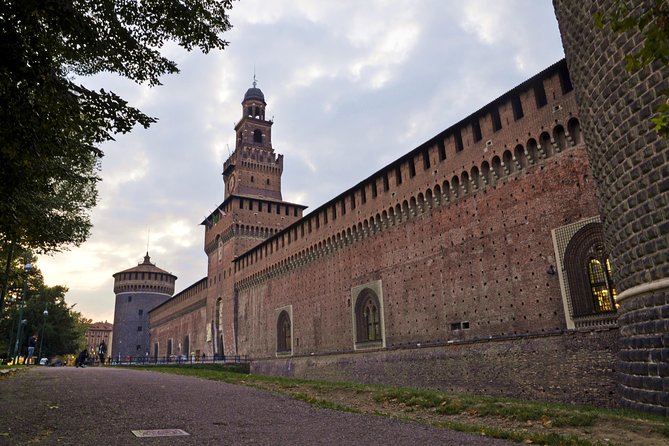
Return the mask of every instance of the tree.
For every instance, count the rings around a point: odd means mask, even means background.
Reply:
[[[162,75],[178,72],[177,65],[159,52],[166,42],[175,41],[188,51],[197,47],[206,54],[213,49],[222,49],[228,44],[218,35],[231,27],[226,14],[232,0],[0,0],[0,245],[6,247],[5,268],[11,261],[14,249],[29,248],[38,253],[57,251],[81,244],[89,236],[91,225],[89,211],[96,205],[99,161],[103,154],[98,147],[102,142],[112,140],[114,134],[129,132],[137,123],[146,128],[156,120],[130,105],[115,93],[102,89],[94,91],[77,82],[75,76],[88,76],[103,72],[115,73],[136,82],[157,86]],[[0,315],[8,279],[4,276],[0,301]]]
[[[651,0],[635,5],[631,10],[626,3],[619,0],[612,12],[606,15],[598,11],[593,15],[596,26],[600,28],[610,27],[613,32],[624,33],[630,31],[639,31],[643,37],[643,45],[635,52],[626,54],[624,59],[626,71],[634,72],[654,63],[669,64],[669,3],[665,0]],[[664,137],[669,137],[669,89],[663,91],[666,101],[656,108],[656,115],[651,118],[657,132]]]
[[[86,328],[90,322],[66,303],[65,298],[67,290],[64,286],[45,286],[41,271],[35,267],[27,274],[23,269],[24,262],[33,260],[26,251],[20,253],[25,258],[13,261],[11,266],[9,292],[11,298],[7,310],[0,319],[0,356],[10,355],[16,344],[17,325],[20,316],[26,322],[21,331],[21,339],[22,353],[25,354],[29,337],[35,334],[39,337],[44,337],[44,342],[38,341],[43,346],[42,357],[74,353],[83,345]],[[44,309],[48,310],[48,317],[44,316]],[[26,292],[24,301],[24,283]],[[23,305],[22,312],[19,305]]]

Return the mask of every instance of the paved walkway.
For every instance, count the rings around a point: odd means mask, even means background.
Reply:
[[[0,381],[0,445],[167,445],[310,445],[314,444],[343,445],[509,445],[507,442],[374,416],[346,413],[315,408],[303,402],[251,388],[194,378],[128,369],[93,367],[82,369],[33,367]],[[191,435],[182,437],[137,438],[131,430],[182,429]]]

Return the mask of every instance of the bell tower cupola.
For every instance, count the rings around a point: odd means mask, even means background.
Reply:
[[[254,75],[252,87],[247,90],[242,101],[242,117],[235,127],[236,136],[235,151],[224,164],[223,174],[225,185],[225,199],[232,195],[278,200],[282,200],[281,191],[281,177],[283,169],[283,155],[276,155],[272,147],[271,132],[273,121],[266,119],[266,104],[264,94],[257,86],[257,82]]]

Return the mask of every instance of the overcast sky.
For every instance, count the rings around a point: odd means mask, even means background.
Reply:
[[[113,321],[114,301],[112,274],[139,264],[147,249],[147,236],[150,229],[149,253],[154,264],[176,275],[178,292],[206,275],[202,220],[223,201],[222,165],[235,143],[234,125],[241,117],[241,99],[252,83],[254,70],[267,103],[266,117],[274,117],[273,146],[277,153],[284,154],[283,199],[315,208],[564,56],[551,0],[271,0],[244,0],[234,3],[230,16],[234,28],[224,36],[231,43],[225,51],[204,55],[170,46],[163,51],[178,64],[182,73],[164,78],[162,87],[147,88],[108,75],[86,80],[88,85],[110,89],[158,120],[149,130],[139,128],[104,145],[98,206],[92,212],[93,229],[90,239],[80,247],[52,257],[42,256],[38,262],[49,285],[65,285],[70,288],[65,300],[90,319]]]

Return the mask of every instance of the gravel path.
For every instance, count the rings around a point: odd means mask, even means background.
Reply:
[[[111,368],[49,368],[33,367],[0,381],[0,445],[68,445],[72,444],[91,445],[307,445],[315,444],[350,445],[508,445],[513,443],[379,417],[341,412],[315,408],[305,403],[251,388],[195,378],[135,370]],[[191,436],[161,438],[136,438],[131,430],[182,429]]]

